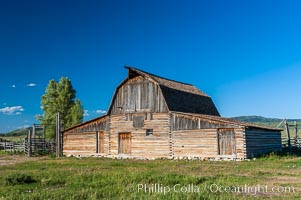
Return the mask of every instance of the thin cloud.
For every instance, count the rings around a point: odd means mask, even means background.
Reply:
[[[99,115],[103,115],[107,113],[107,111],[99,109],[100,110],[84,110],[84,115],[83,113],[84,117],[86,117],[90,116],[91,117],[95,117]]]
[[[104,114],[108,112],[104,110],[96,110],[96,113],[100,114]]]
[[[10,86],[13,88],[15,88],[17,86],[13,84],[13,85]]]
[[[13,106],[11,107],[5,107],[0,109],[0,113],[7,115],[18,115],[22,114],[22,113],[24,110],[25,109],[21,106]]]
[[[84,114],[82,115],[86,116],[89,116],[90,115],[88,110],[84,110]]]
[[[34,87],[38,84],[32,83],[27,84],[28,87]]]

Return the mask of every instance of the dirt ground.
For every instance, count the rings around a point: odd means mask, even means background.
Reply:
[[[24,162],[29,161],[33,161],[40,160],[46,157],[28,157],[24,155],[0,155],[0,166],[9,165],[11,165]]]

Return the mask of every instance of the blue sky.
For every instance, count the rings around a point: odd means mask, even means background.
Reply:
[[[50,79],[58,80],[62,75],[70,78],[86,111],[85,120],[101,115],[107,109],[116,86],[126,77],[127,72],[122,66],[129,65],[165,77],[193,84],[211,96],[223,116],[258,115],[273,117],[301,118],[300,104],[301,100],[300,86],[301,82],[301,24],[300,3],[296,1],[204,1],[157,1],[106,1],[74,0],[66,1],[46,0],[28,1],[0,0],[0,65],[1,69],[0,90],[0,133],[37,123],[34,115],[43,113],[40,109],[40,99]]]

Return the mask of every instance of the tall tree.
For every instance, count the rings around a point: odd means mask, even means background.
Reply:
[[[73,87],[69,78],[65,77],[61,77],[59,83],[54,80],[50,80],[48,85],[46,88],[45,93],[42,97],[41,104],[41,108],[44,112],[42,116],[37,117],[41,122],[43,124],[47,125],[46,134],[48,138],[55,138],[55,133],[54,129],[56,120],[56,114],[60,112],[60,119],[65,129],[69,127],[82,122],[84,110],[81,102],[79,99],[75,99],[76,97],[76,92]]]
[[[78,98],[77,100],[76,98],[74,106],[71,109],[71,114],[72,120],[71,120],[73,124],[71,125],[69,126],[71,126],[75,124],[79,123],[83,121],[84,110],[81,102]]]

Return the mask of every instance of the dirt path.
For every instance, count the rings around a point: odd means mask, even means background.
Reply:
[[[46,157],[30,157],[30,158],[23,155],[0,155],[0,166],[7,165],[11,165],[24,162],[29,161],[34,161],[43,159]]]

